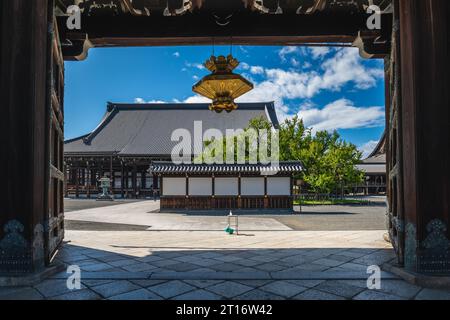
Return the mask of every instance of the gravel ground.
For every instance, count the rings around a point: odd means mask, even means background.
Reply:
[[[385,217],[386,211],[386,205],[380,201],[366,206],[345,205],[339,206],[312,206],[302,207],[302,212],[297,215],[283,216],[275,217],[276,220],[297,231],[318,231],[371,230],[382,230],[386,229]]]
[[[142,200],[125,200],[121,199],[113,201],[98,201],[94,199],[80,199],[64,198],[64,208],[65,212],[69,212],[87,209],[105,207],[119,205],[127,203],[131,203],[140,201]]]

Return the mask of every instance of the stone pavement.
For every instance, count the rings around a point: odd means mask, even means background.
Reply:
[[[145,226],[149,230],[175,230],[180,231],[184,230],[195,231],[201,230],[206,231],[214,230],[221,231],[226,227],[225,214],[222,212],[199,212],[194,214],[189,212],[169,213],[159,213],[159,201],[154,201],[150,200],[107,207],[87,209],[67,213],[66,218],[71,223],[78,221],[115,224],[128,224]],[[270,217],[250,216],[240,217],[240,224],[246,230],[290,230],[292,229]]]
[[[445,299],[450,299],[450,292],[421,288],[407,283],[388,273],[382,273],[381,290],[367,290],[367,266],[381,264],[392,259],[394,254],[387,243],[382,240],[383,231],[298,232],[288,231],[247,232],[238,236],[230,236],[222,232],[145,231],[119,232],[67,231],[67,241],[56,259],[67,265],[78,265],[81,270],[82,286],[80,290],[69,290],[66,285],[67,274],[63,272],[33,287],[13,288],[0,288],[0,299],[58,299],[73,300],[77,299],[146,300],[176,299],[181,300],[215,300],[228,299],[251,300],[255,299],[272,300],[280,299],[321,300],[341,300],[345,299],[368,300]]]
[[[144,200],[136,199],[117,199],[113,202],[107,201],[96,201],[96,195],[92,195],[92,199],[87,199],[86,197],[82,198],[64,198],[64,209],[65,213],[82,210],[94,208],[107,207],[118,205],[122,205],[128,203],[138,202]]]
[[[149,300],[157,299],[206,300],[235,299],[248,300],[302,299],[307,300],[340,300],[344,299],[367,300],[450,299],[450,292],[422,288],[409,284],[389,273],[382,272],[381,290],[367,290],[367,266],[380,265],[395,258],[392,247],[383,240],[383,230],[325,231],[296,231],[277,221],[272,216],[242,217],[241,223],[244,227],[240,234],[230,236],[223,231],[224,216],[194,216],[179,214],[163,214],[149,213],[158,206],[157,202],[139,202],[73,212],[66,215],[72,220],[80,222],[79,228],[66,230],[66,242],[55,259],[66,266],[78,266],[81,271],[81,290],[68,290],[66,283],[68,273],[62,272],[32,287],[12,288],[0,288],[0,299],[74,299]],[[98,230],[94,227],[82,227],[97,224],[107,225]]]
[[[67,229],[81,230],[86,227],[91,230],[124,229],[128,226],[129,230],[170,230],[191,231],[195,230],[210,231],[222,231],[225,227],[225,215],[229,212],[219,211],[184,211],[159,213],[159,201],[150,200],[99,208],[90,208],[66,213]],[[380,230],[385,229],[385,214],[386,210],[384,198],[373,198],[371,206],[321,206],[303,207],[302,214],[295,214],[285,211],[255,211],[240,213],[240,226],[242,230],[262,231],[270,230],[325,231],[356,230]],[[70,200],[71,205],[80,207],[89,206],[89,200]],[[72,203],[77,201],[81,203],[76,205]]]

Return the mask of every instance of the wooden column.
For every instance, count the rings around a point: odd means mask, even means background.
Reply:
[[[70,171],[71,173],[70,169],[67,168],[67,166],[65,166],[65,171],[64,169],[65,174],[64,187],[64,195],[67,199],[68,195],[68,186],[67,188],[68,183],[70,180]]]
[[[159,182],[158,176],[154,174],[153,177],[153,189],[157,189],[161,187],[158,185],[158,180]]]
[[[95,169],[91,169],[91,171],[90,184],[93,186],[97,185],[96,184],[96,177],[97,173]]]
[[[186,186],[185,191],[186,189],[185,194],[186,192],[185,201],[185,208],[188,209],[189,209],[189,176],[190,175],[186,174]]]
[[[129,179],[129,173],[128,166],[125,162],[124,169],[124,189],[127,189],[124,192],[126,198],[128,197]]]
[[[264,207],[266,210],[269,206],[268,194],[267,181],[267,176],[264,176]]]
[[[111,195],[114,197],[114,180],[115,176],[114,178],[113,165],[113,156],[111,156],[110,159],[110,179],[111,183],[110,181],[111,186],[110,184]]]
[[[88,175],[88,179],[86,179],[87,183],[87,188],[86,186],[87,190],[86,189],[87,198],[89,199],[91,198],[90,191],[91,179],[92,181],[91,173],[92,173],[90,169],[90,164],[91,163],[87,162],[87,170],[86,170]]]
[[[137,168],[136,164],[133,165],[132,178],[133,198],[137,198]]]
[[[0,274],[33,272],[44,267],[44,248],[45,216],[48,210],[50,165],[48,130],[50,121],[47,77],[48,49],[48,12],[52,12],[51,2],[46,0],[15,0],[13,1],[0,1],[0,107],[2,115],[0,119],[0,144],[2,148],[0,155],[0,166],[3,171],[0,193],[2,197],[0,204]]]
[[[213,173],[212,178],[212,189],[211,204],[210,202],[211,206],[210,209],[212,209],[216,208],[215,193],[215,176]]]
[[[104,176],[103,163],[102,164],[103,159],[101,159],[98,165],[99,179],[103,177]]]
[[[294,196],[294,174],[292,174],[290,178],[290,204],[289,208],[292,209],[294,208],[294,199],[295,201]]]
[[[242,207],[241,190],[241,176],[239,173],[238,180],[238,198],[237,205],[238,209],[241,209]]]
[[[103,159],[99,159],[97,160],[98,162],[98,179],[95,181],[97,193],[102,192],[99,189],[99,180],[104,176],[103,165]]]
[[[77,168],[75,170],[75,190],[76,190],[75,192],[76,198],[79,198],[79,184],[80,170],[81,169]]]
[[[405,228],[406,232],[405,245],[405,267],[410,270],[425,273],[450,274],[450,197],[450,66],[449,46],[450,32],[450,2],[446,0],[400,0],[400,27],[402,122],[403,144],[403,172]]]
[[[82,186],[84,187],[86,186],[87,176],[87,172],[85,168],[80,169],[82,170]]]
[[[124,198],[124,185],[125,181],[124,176],[125,173],[124,168],[124,164],[125,163],[121,162],[121,197]]]
[[[141,171],[141,189],[146,189],[149,187],[146,184],[146,179],[147,175],[146,171]]]

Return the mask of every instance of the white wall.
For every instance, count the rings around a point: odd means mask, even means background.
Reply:
[[[166,196],[186,196],[186,178],[173,178],[163,177],[163,195]]]
[[[212,194],[212,178],[189,178],[189,195],[196,196],[211,196]]]
[[[250,177],[244,177],[246,178],[241,178],[241,195],[246,196],[264,196],[264,179],[263,177],[259,177],[253,178],[255,177],[248,178]]]
[[[291,185],[289,177],[267,177],[267,191],[268,195],[277,196],[288,196],[292,193],[290,189]],[[241,195],[246,196],[264,196],[264,177],[243,177],[241,180]],[[186,178],[175,178],[163,177],[163,196],[186,196]],[[215,196],[238,196],[238,178],[234,177],[226,178],[215,178]],[[189,178],[189,195],[194,196],[212,196],[212,178]]]
[[[287,196],[291,195],[291,189],[290,191],[291,186],[290,181],[291,179],[288,177],[268,177],[267,180],[267,191],[268,195],[277,196]]]
[[[238,178],[215,178],[215,195],[218,196],[237,196],[238,194]]]

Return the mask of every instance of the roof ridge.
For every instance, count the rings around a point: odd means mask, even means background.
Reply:
[[[214,164],[202,163],[183,163],[180,165],[209,165],[213,166],[228,165],[243,165],[247,166],[251,165],[260,166],[266,165],[267,166],[275,164],[273,163],[264,164],[260,163],[235,163],[231,164],[223,163],[219,164],[213,163]],[[300,164],[303,162],[299,160],[289,160],[287,161],[279,161],[278,164]],[[179,165],[171,161],[153,161],[150,163],[154,164],[175,165]]]
[[[82,139],[85,144],[90,144],[90,143],[95,136],[107,125],[118,112],[117,108],[109,108],[110,106],[108,102],[108,109],[100,123],[92,132]]]
[[[386,128],[383,132],[383,133],[375,148],[369,155],[366,159],[369,159],[374,157],[380,154],[383,154],[381,148],[382,148],[384,143],[385,143],[386,137]]]
[[[64,144],[73,142],[87,137],[92,133],[87,133],[89,134],[85,134],[80,136],[65,140],[64,143]]]

